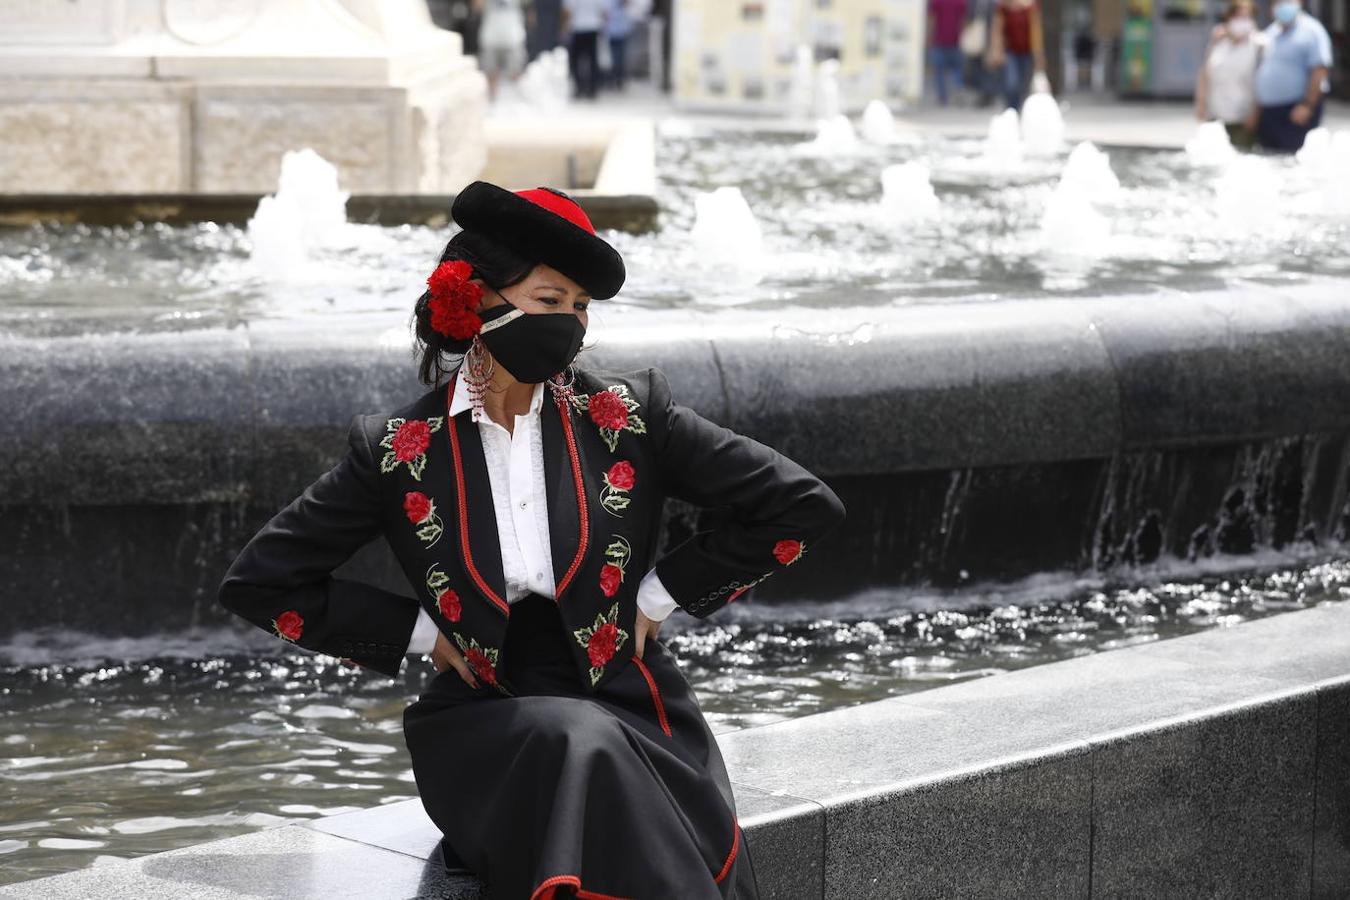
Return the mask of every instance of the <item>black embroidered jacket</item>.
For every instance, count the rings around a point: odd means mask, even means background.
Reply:
[[[666,376],[656,367],[624,373],[577,368],[574,400],[565,404],[547,393],[540,411],[552,560],[557,579],[556,596],[584,682],[593,692],[633,656],[637,585],[653,564],[662,583],[685,612],[704,618],[813,549],[844,519],[844,507],[834,492],[811,472],[762,443],[729,430],[672,401]],[[310,650],[339,657],[397,677],[421,605],[485,683],[510,694],[498,680],[498,659],[509,615],[491,488],[479,432],[469,410],[448,417],[454,382],[433,389],[389,415],[355,415],[344,456],[268,522],[237,555],[217,592],[222,605],[264,629]],[[416,600],[358,581],[333,577],[330,572],[382,532],[416,593]],[[658,525],[666,495],[704,506],[730,506],[734,514],[716,529],[699,532],[655,560]]]

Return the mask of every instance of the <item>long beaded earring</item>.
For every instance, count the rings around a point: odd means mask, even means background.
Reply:
[[[478,334],[474,334],[470,347],[464,356],[465,368],[465,380],[475,413],[475,418],[482,414],[483,406],[482,398],[488,387],[491,376],[495,369],[495,360],[487,354]],[[488,358],[485,366],[484,356]]]

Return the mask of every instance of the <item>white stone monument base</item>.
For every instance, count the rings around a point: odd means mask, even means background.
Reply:
[[[4,44],[18,29],[0,40],[0,193],[264,193],[275,190],[283,152],[309,147],[338,167],[341,189],[354,193],[454,193],[478,176],[486,162],[486,83],[473,58],[461,54],[459,36],[433,27],[420,0],[343,0],[273,0],[216,5],[125,0],[122,18],[82,43],[73,41],[72,22],[62,22],[60,32],[29,30],[27,44]],[[252,11],[234,33],[215,41],[204,29],[215,20],[160,19],[178,8],[202,16],[214,9]],[[107,11],[112,5],[75,0]]]

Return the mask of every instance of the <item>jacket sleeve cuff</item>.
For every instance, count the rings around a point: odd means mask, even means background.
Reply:
[[[425,610],[419,607],[418,614],[409,642],[406,653],[420,655],[429,654],[434,648],[438,629],[434,621]]]
[[[636,599],[639,607],[646,616],[655,621],[661,621],[668,617],[679,604],[669,593],[653,568],[649,570],[640,583]]]

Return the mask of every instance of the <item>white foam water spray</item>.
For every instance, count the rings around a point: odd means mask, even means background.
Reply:
[[[310,148],[284,153],[276,193],[264,196],[247,224],[247,233],[252,245],[252,261],[260,272],[269,278],[284,279],[298,274],[316,250],[342,244],[348,228],[344,206],[351,194],[338,188],[338,169]]]

